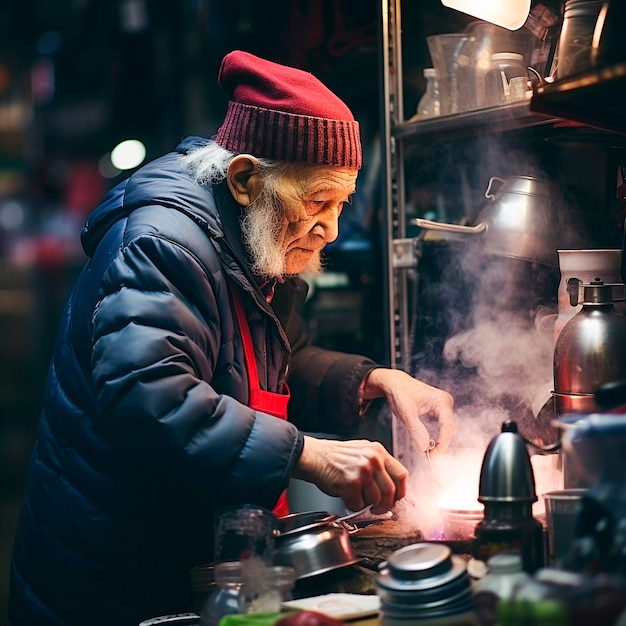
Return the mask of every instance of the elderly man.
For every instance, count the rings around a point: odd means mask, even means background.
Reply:
[[[411,433],[419,449],[427,449],[429,436],[419,418],[429,413],[440,421],[438,448],[445,451],[454,431],[452,396],[397,370],[383,368],[364,357],[322,350],[311,345],[295,312],[307,293],[298,273],[319,271],[321,249],[338,236],[338,218],[354,192],[361,158],[358,124],[345,104],[309,73],[236,51],[224,57],[218,80],[231,98],[225,118],[214,140],[189,138],[174,152],[143,167],[107,194],[83,227],[82,244],[89,258],[65,309],[48,377],[44,408],[14,548],[9,611],[11,626],[135,626],[143,619],[190,609],[189,569],[212,559],[214,516],[219,507],[247,503],[287,513],[284,491],[291,476],[309,481],[355,510],[371,503],[373,513],[389,510],[406,492],[407,470],[377,442],[324,440],[302,435],[302,431],[346,433],[360,420],[369,400],[383,396]]]

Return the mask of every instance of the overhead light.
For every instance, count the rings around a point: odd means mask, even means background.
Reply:
[[[135,168],[144,161],[146,154],[146,147],[141,141],[133,139],[120,142],[111,152],[111,162],[113,166],[119,170],[127,170]]]
[[[516,30],[522,27],[528,17],[530,10],[531,0],[441,0],[443,5],[510,30]]]

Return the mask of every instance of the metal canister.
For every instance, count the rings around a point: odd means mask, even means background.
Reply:
[[[582,285],[583,290],[582,309],[564,325],[555,344],[554,359],[554,382],[555,408],[557,417],[579,413],[587,414],[600,411],[595,392],[610,383],[626,380],[626,316],[615,310],[613,285],[598,280]],[[561,460],[564,488],[582,488],[590,486],[590,478],[565,455]],[[579,304],[574,298],[573,305]]]
[[[588,70],[592,65],[592,41],[597,19],[605,0],[569,0],[565,3],[563,24],[559,40],[557,74],[559,79]]]

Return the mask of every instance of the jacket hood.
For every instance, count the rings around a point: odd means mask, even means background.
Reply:
[[[182,156],[190,150],[206,144],[209,140],[198,137],[189,137],[179,144],[175,151],[158,158],[142,167],[107,193],[88,218],[81,232],[81,243],[86,254],[91,257],[99,243],[113,224],[119,220],[128,216],[136,208],[153,204],[169,207],[185,213],[209,231],[214,238],[222,238],[222,230],[214,198],[209,189],[194,182],[189,171],[182,165]]]

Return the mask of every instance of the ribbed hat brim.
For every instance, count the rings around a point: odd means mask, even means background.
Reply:
[[[297,114],[263,108],[230,101],[224,121],[216,136],[216,142],[223,147],[235,153],[248,153],[256,157],[292,162],[346,167],[360,169],[362,165],[362,155],[359,125],[355,120],[336,120]]]

